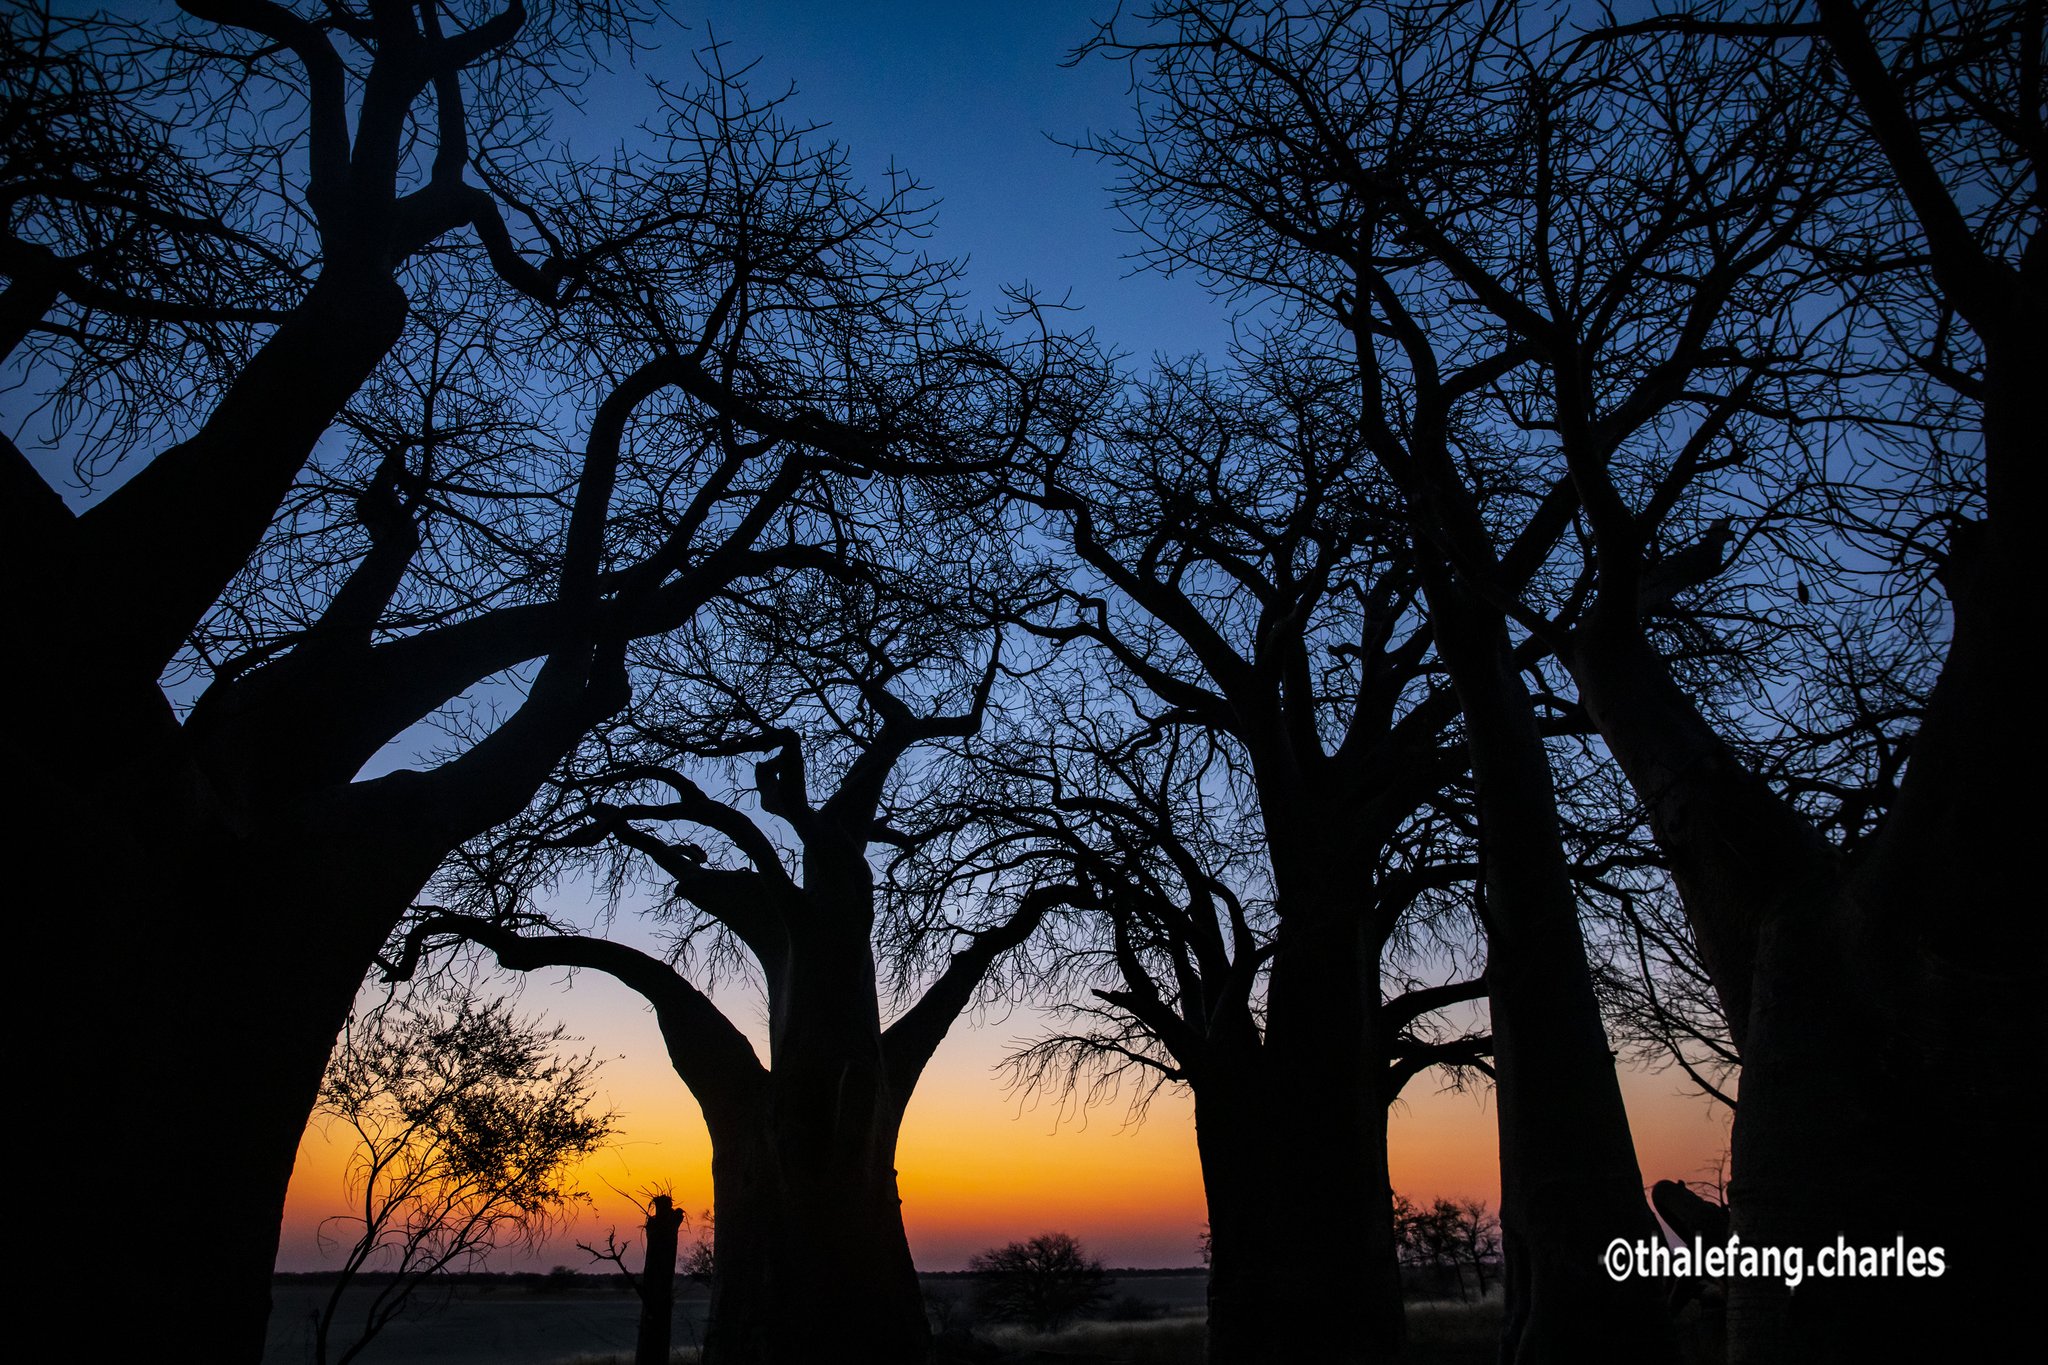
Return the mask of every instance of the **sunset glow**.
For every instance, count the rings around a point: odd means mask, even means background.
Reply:
[[[1008,1093],[997,1069],[1010,1047],[1040,1026],[1035,1012],[956,1027],[929,1067],[909,1109],[898,1151],[899,1184],[912,1254],[924,1270],[961,1269],[977,1250],[1051,1229],[1071,1232],[1111,1266],[1185,1266],[1199,1263],[1198,1236],[1206,1220],[1191,1103],[1173,1087],[1156,1096],[1142,1124],[1127,1123],[1127,1098],[1086,1110],[1052,1097]],[[700,1113],[664,1056],[651,1017],[627,991],[600,977],[584,973],[564,992],[548,979],[527,983],[521,1004],[565,1022],[604,1058],[599,1092],[621,1115],[621,1138],[582,1173],[592,1204],[587,1214],[534,1249],[510,1248],[489,1263],[497,1270],[584,1269],[589,1258],[575,1246],[616,1228],[624,1240],[640,1221],[635,1192],[666,1187],[693,1218],[711,1203],[711,1151]],[[1393,1188],[1413,1200],[1477,1197],[1498,1205],[1499,1177],[1495,1115],[1488,1094],[1439,1092],[1434,1074],[1414,1081],[1389,1116]],[[1671,1076],[1623,1070],[1623,1083],[1644,1179],[1712,1179],[1727,1142],[1727,1119]],[[281,1240],[280,1270],[320,1270],[335,1259],[320,1246],[320,1222],[344,1210],[344,1135],[314,1127],[301,1144]],[[736,1018],[749,1019],[750,997],[736,991],[719,997]]]

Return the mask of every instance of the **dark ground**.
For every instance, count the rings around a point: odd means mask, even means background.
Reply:
[[[630,1365],[638,1303],[620,1281],[598,1276],[464,1276],[440,1299],[392,1325],[360,1358],[361,1365]],[[1106,1315],[1133,1320],[1080,1324],[1045,1337],[1012,1328],[981,1327],[953,1338],[966,1349],[957,1359],[999,1365],[1043,1361],[1117,1362],[1121,1365],[1201,1365],[1204,1277],[1200,1271],[1122,1273],[1117,1279]],[[1501,1304],[1497,1291],[1484,1302],[1463,1303],[1453,1299],[1409,1303],[1409,1347],[1403,1365],[1490,1365],[1497,1357]],[[316,1277],[279,1276],[265,1365],[309,1365],[312,1359],[310,1316],[328,1290]],[[1691,1365],[1719,1359],[1718,1317],[1702,1315],[1695,1304],[1677,1322],[1682,1362]],[[702,1334],[707,1300],[703,1285],[678,1283],[674,1339],[686,1362]],[[938,1320],[960,1322],[972,1282],[965,1275],[926,1275],[921,1282]]]
[[[621,1282],[596,1275],[461,1276],[447,1290],[387,1328],[358,1359],[361,1365],[563,1365],[615,1356],[631,1358],[639,1304]],[[313,1360],[311,1318],[332,1287],[322,1276],[280,1276],[275,1284],[265,1365],[306,1365]],[[1163,1315],[1200,1312],[1206,1280],[1198,1272],[1125,1273],[1112,1288],[1113,1297],[1138,1301],[1146,1311]],[[704,1286],[678,1282],[673,1344],[687,1348],[702,1339],[707,1301]],[[927,1298],[944,1303],[964,1302],[971,1284],[965,1275],[921,1276]],[[358,1284],[350,1290],[351,1302],[365,1302],[374,1292],[373,1284]]]

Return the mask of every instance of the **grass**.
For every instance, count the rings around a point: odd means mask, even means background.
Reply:
[[[974,1334],[976,1353],[968,1351],[940,1358],[948,1363],[986,1362],[990,1365],[1033,1365],[1065,1362],[1081,1365],[1203,1365],[1207,1331],[1200,1310],[1142,1322],[1077,1324],[1055,1333],[1037,1333],[1014,1327],[987,1328]],[[1411,1302],[1407,1317],[1409,1346],[1402,1358],[1405,1365],[1489,1365],[1497,1358],[1502,1317],[1502,1301],[1496,1296],[1480,1302]]]
[[[943,1339],[938,1359],[946,1365],[1191,1365],[1202,1365],[1207,1332],[1200,1309],[1134,1322],[1082,1322],[1048,1334],[1012,1326],[993,1326]],[[1498,1293],[1473,1303],[1451,1300],[1410,1302],[1407,1312],[1408,1347],[1402,1365],[1491,1365],[1498,1355],[1503,1305]],[[1683,1362],[1717,1361],[1718,1319],[1706,1324],[1681,1316],[1677,1326]],[[631,1365],[631,1354],[577,1356],[561,1365]],[[670,1365],[699,1365],[699,1352],[693,1347],[674,1350]]]
[[[1422,1365],[1478,1365],[1498,1359],[1503,1318],[1503,1299],[1496,1293],[1483,1299],[1469,1302],[1450,1300],[1410,1302],[1407,1311],[1408,1348],[1402,1359]]]
[[[1206,1339],[1206,1326],[1200,1311],[1137,1322],[1081,1322],[1049,1334],[1016,1327],[995,1327],[975,1335],[1003,1353],[991,1360],[1026,1362],[1037,1360],[1112,1361],[1130,1365],[1201,1365]]]

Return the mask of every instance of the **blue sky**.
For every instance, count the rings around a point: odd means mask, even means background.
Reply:
[[[762,97],[796,91],[786,112],[847,149],[857,181],[878,188],[892,166],[907,170],[940,202],[927,249],[934,255],[967,262],[968,306],[985,313],[1002,307],[1004,285],[1030,285],[1049,301],[1068,300],[1082,310],[1069,324],[1093,327],[1102,343],[1141,366],[1156,354],[1177,357],[1200,351],[1220,360],[1229,342],[1228,313],[1192,278],[1137,271],[1129,257],[1137,245],[1107,188],[1111,168],[1058,143],[1127,124],[1132,110],[1125,67],[1095,57],[1063,70],[1063,61],[1115,7],[1116,0],[966,3],[800,0],[699,4],[672,5],[673,23],[650,27],[636,63],[590,83],[583,111],[559,120],[555,131],[581,153],[592,155],[636,137],[636,127],[657,109],[647,78],[688,85],[696,75],[692,50],[720,41],[728,69],[756,62],[748,80]],[[0,388],[0,422],[77,507],[95,501],[140,466],[132,463],[88,492],[69,478],[70,445],[42,446],[33,384]],[[141,20],[172,19],[172,0],[54,0],[60,13],[102,11]]]
[[[1030,284],[1048,298],[1069,297],[1103,341],[1141,365],[1153,354],[1221,356],[1229,337],[1226,311],[1192,279],[1133,272],[1134,240],[1111,203],[1109,167],[1055,143],[1131,123],[1125,68],[1096,58],[1066,70],[1060,63],[1115,6],[1115,0],[1033,0],[1032,4],[798,0],[681,4],[674,15],[687,26],[639,61],[640,73],[681,80],[693,71],[688,52],[713,38],[726,43],[729,66],[759,58],[751,80],[763,94],[798,89],[790,112],[846,145],[859,178],[877,186],[892,163],[910,171],[942,201],[929,249],[967,260],[971,307],[995,309],[1005,284]],[[1030,1012],[963,1021],[943,1050],[910,1116],[903,1164],[918,1256],[929,1266],[959,1265],[978,1244],[1065,1226],[1115,1264],[1189,1264],[1201,1214],[1186,1109],[1164,1102],[1143,1134],[1121,1130],[1121,1106],[1097,1113],[1087,1134],[1005,1095],[988,1068],[1038,1023]],[[609,1098],[626,1112],[636,1138],[603,1177],[624,1189],[668,1177],[692,1210],[708,1195],[701,1123],[666,1065],[651,1021],[636,999],[588,974],[567,994],[552,975],[525,982],[527,1008],[546,1009],[617,1061],[605,1076]],[[1491,1106],[1471,1096],[1440,1096],[1425,1082],[1395,1114],[1396,1185],[1420,1200],[1442,1193],[1497,1198]],[[1694,1176],[1722,1143],[1723,1124],[1666,1078],[1630,1077],[1646,1178]],[[625,137],[652,106],[630,73],[606,82],[583,116],[560,125],[582,151],[596,152]],[[339,1190],[332,1171],[316,1162],[303,1170],[286,1236],[286,1268],[321,1265],[316,1221]],[[1043,1202],[1016,1225],[956,1227],[927,1211],[966,1204],[1000,1184],[1032,1189]],[[933,1154],[986,1154],[985,1165],[970,1171],[963,1155],[943,1188]],[[758,1005],[739,991],[731,1002],[742,1023],[755,1024]],[[167,12],[172,5],[126,2],[121,12]],[[1129,1208],[1104,1198],[1101,1189],[1128,1187]],[[1071,1206],[1054,1196],[1071,1185]],[[607,1207],[622,1227],[630,1215]]]
[[[1029,283],[1050,299],[1070,295],[1103,340],[1137,360],[1201,350],[1219,358],[1229,338],[1225,313],[1193,279],[1131,273],[1134,242],[1105,188],[1110,169],[1057,143],[1128,123],[1131,107],[1124,67],[1095,57],[1067,70],[1060,64],[1114,8],[1116,0],[1042,0],[1038,3],[931,3],[927,0],[849,4],[819,0],[759,0],[675,9],[689,32],[671,35],[639,68],[657,76],[689,72],[688,50],[714,38],[725,44],[729,64],[760,59],[751,79],[762,94],[796,87],[792,116],[831,124],[827,135],[845,144],[862,179],[878,184],[891,162],[910,171],[942,200],[931,245],[936,255],[968,258],[973,302],[993,308],[1003,285]],[[625,133],[636,120],[628,84],[608,82],[605,99],[592,103],[590,121]]]

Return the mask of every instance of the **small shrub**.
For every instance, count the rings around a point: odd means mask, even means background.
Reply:
[[[974,1315],[985,1320],[1022,1323],[1042,1332],[1054,1331],[1107,1299],[1111,1282],[1099,1261],[1087,1257],[1078,1241],[1066,1233],[1046,1233],[1026,1241],[990,1249],[970,1259],[969,1267],[977,1276],[973,1297]]]

